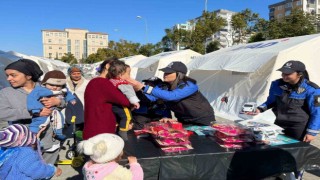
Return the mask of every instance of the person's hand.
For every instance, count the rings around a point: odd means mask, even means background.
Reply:
[[[309,134],[306,134],[303,140],[305,142],[310,142],[316,138],[317,137]]]
[[[129,79],[125,79],[126,81],[130,83],[133,87],[135,91],[137,91],[141,90],[144,85],[144,84],[138,81],[131,78],[127,78]]]
[[[70,104],[75,105],[76,104],[76,100],[74,100],[70,102],[72,103]]]
[[[251,116],[257,115],[261,113],[259,109],[255,109],[257,110],[254,112],[246,112],[243,114],[249,115],[253,115]]]
[[[139,109],[140,108],[140,104],[138,102],[133,104],[133,109]]]
[[[128,129],[131,130],[133,127],[133,123],[131,123],[128,125]]]
[[[177,119],[163,118],[159,120],[159,121],[163,123],[172,122],[177,122]]]
[[[46,130],[47,126],[45,126],[41,127],[41,128],[37,134],[36,136],[38,138],[36,139],[40,139],[40,137],[43,131]]]
[[[44,108],[40,111],[39,116],[50,116],[52,112],[52,110],[48,108],[44,107],[46,108]]]
[[[137,158],[133,156],[128,156],[128,158],[129,164],[136,163],[137,163]]]
[[[39,101],[47,108],[51,108],[52,107],[59,106],[61,103],[61,99],[55,97],[52,97],[48,98],[43,98]]]
[[[58,177],[62,174],[62,170],[58,167],[56,167],[56,169],[55,176]]]

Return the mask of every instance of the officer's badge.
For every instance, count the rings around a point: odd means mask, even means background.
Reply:
[[[314,98],[314,104],[316,107],[320,107],[320,95],[315,95]]]
[[[301,93],[305,92],[305,88],[301,87],[299,87],[297,91],[298,94],[302,94]]]

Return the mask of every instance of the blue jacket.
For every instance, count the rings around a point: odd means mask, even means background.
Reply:
[[[281,121],[297,123],[305,122],[307,125],[306,129],[307,133],[314,136],[318,134],[320,129],[320,91],[319,87],[315,84],[305,79],[302,80],[300,84],[295,87],[291,87],[281,79],[272,82],[270,89],[269,96],[266,102],[259,106],[259,108],[262,112],[268,109],[272,108],[276,116],[276,121]],[[286,94],[288,94],[286,98]]]
[[[198,85],[190,81],[184,82],[180,81],[175,89],[169,90],[168,88],[156,86],[157,87],[145,86],[143,91],[148,94],[153,95],[148,97],[150,100],[154,101],[159,98],[167,102],[169,109],[174,112],[176,118],[180,121],[190,124],[206,125],[210,125],[212,121],[215,121],[214,113],[213,109],[208,101],[199,91]]]
[[[31,147],[17,147],[13,148],[9,148],[4,150],[2,148],[0,151],[2,151],[0,155],[0,179],[11,180],[25,180],[46,179],[50,179],[55,173],[56,169],[53,165],[45,164],[38,152]]]
[[[39,130],[39,126],[44,123],[45,123],[48,117],[46,116],[38,116],[38,115],[44,107],[44,106],[40,101],[41,98],[46,97],[54,96],[53,92],[50,90],[42,86],[36,86],[27,97],[27,108],[29,112],[33,115],[32,118],[32,122],[29,127],[32,132],[37,133]],[[69,101],[75,100],[75,97],[68,89],[64,98],[64,100],[67,102],[71,102]],[[59,113],[62,118],[62,124],[64,124],[64,117],[60,111],[59,112]]]

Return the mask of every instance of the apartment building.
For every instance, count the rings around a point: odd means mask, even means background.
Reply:
[[[74,55],[77,60],[84,59],[88,57],[91,53],[96,53],[99,48],[108,48],[108,34],[104,33],[94,32],[90,32],[86,29],[70,28],[66,28],[68,29],[60,30],[50,29],[46,30],[42,30],[43,56],[47,58],[54,59],[56,58],[59,59],[66,53],[70,53]]]
[[[269,18],[270,20],[275,19],[280,19],[290,14],[293,8],[294,9],[299,9],[312,14],[320,14],[320,0],[286,0],[273,4],[269,5]]]

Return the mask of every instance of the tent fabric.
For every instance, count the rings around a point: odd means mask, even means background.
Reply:
[[[137,67],[133,67],[142,60],[148,57],[144,56],[145,55],[135,55],[133,56],[126,57],[124,58],[119,59],[125,62],[125,63],[131,67],[131,75],[130,73],[131,78],[135,79],[138,71],[138,68]]]
[[[192,50],[182,50],[180,51],[176,51],[164,52],[144,59],[135,64],[133,67],[138,68],[138,70],[136,78],[137,80],[142,81],[143,79],[147,79],[154,76],[161,78],[163,77],[163,74],[159,69],[166,67],[168,64],[174,61],[180,61],[186,64],[188,64],[193,58],[197,57],[202,55]]]
[[[253,117],[239,114],[241,110],[242,105],[247,102],[257,102],[258,105],[265,101],[268,95],[271,82],[277,79],[281,78],[281,73],[277,71],[283,64],[289,60],[299,60],[305,63],[307,69],[310,76],[310,80],[320,85],[320,74],[319,72],[320,62],[317,55],[320,50],[320,34],[273,40],[248,44],[240,45],[224,49],[195,58],[187,65],[190,71],[190,77],[196,79],[199,85],[201,91],[207,98],[215,110],[216,114],[225,118],[235,120],[240,119],[257,118],[272,121],[276,118],[271,111]],[[223,101],[227,96],[228,102]]]

